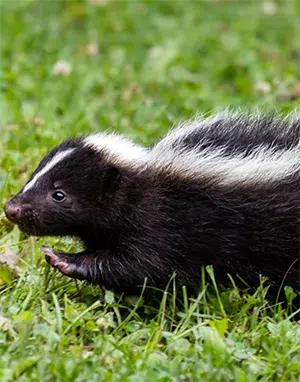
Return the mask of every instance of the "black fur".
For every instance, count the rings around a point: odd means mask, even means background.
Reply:
[[[244,115],[236,113],[227,118],[222,114],[211,123],[202,128],[191,131],[182,142],[175,142],[175,147],[179,144],[187,147],[194,147],[196,142],[204,142],[199,145],[199,150],[215,147],[223,147],[228,155],[238,152],[245,155],[249,155],[254,150],[261,144],[267,149],[274,148],[281,150],[292,148],[299,144],[300,128],[299,119],[296,117],[294,121],[281,119],[275,115],[266,114],[258,117],[250,114]],[[252,128],[247,128],[248,125]]]
[[[174,271],[177,275],[177,281],[181,284],[198,284],[202,265],[212,264],[218,278],[237,274],[251,285],[258,285],[260,274],[268,277],[278,287],[285,278],[285,283],[299,290],[299,200],[299,171],[288,174],[280,180],[236,185],[213,185],[205,178],[180,175],[165,168],[146,166],[137,169],[124,163],[117,164],[104,153],[83,145],[83,139],[77,138],[64,142],[43,159],[33,176],[60,150],[72,147],[77,149],[39,180],[36,186],[24,193],[20,193],[8,203],[19,206],[21,212],[17,218],[8,216],[25,232],[36,236],[49,235],[75,235],[82,239],[87,250],[74,255],[48,251],[46,255],[48,261],[66,275],[120,290],[143,284],[146,277],[148,285],[164,286]],[[261,116],[256,122],[251,122],[252,129],[246,131],[247,117],[236,116],[231,118],[223,116],[205,129],[195,130],[187,134],[185,140],[170,142],[170,149],[180,145],[186,149],[197,146],[198,151],[208,147],[221,146],[226,148],[227,156],[239,151],[246,156],[261,145],[278,150],[287,150],[295,147],[299,140],[300,118],[293,122]],[[53,202],[52,195],[55,189],[63,190],[68,197],[61,203]],[[205,135],[206,141],[198,145]]]

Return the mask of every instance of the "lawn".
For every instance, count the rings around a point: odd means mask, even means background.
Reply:
[[[208,115],[230,106],[234,108],[277,110],[287,113],[300,106],[300,29],[299,25],[300,5],[298,1],[190,1],[36,0],[0,0],[1,63],[0,207],[19,190],[44,154],[62,140],[71,136],[106,130],[117,131],[140,143],[150,144],[163,135],[171,126],[200,112]],[[256,290],[239,290],[235,285],[235,274],[229,288],[216,283],[211,267],[203,271],[200,294],[194,296],[184,289],[176,291],[174,279],[165,292],[157,292],[151,297],[117,295],[61,276],[47,265],[41,253],[41,247],[47,242],[66,251],[78,251],[81,244],[71,238],[28,238],[2,217],[0,221],[0,381],[64,381],[186,382],[193,381],[300,381],[300,327],[295,309],[291,304],[294,293],[287,288],[285,306],[268,299],[268,289],[263,280]]]

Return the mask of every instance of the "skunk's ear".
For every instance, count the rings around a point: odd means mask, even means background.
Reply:
[[[105,175],[104,182],[104,195],[110,195],[114,194],[118,186],[121,175],[119,169],[113,166],[111,166],[107,171]]]

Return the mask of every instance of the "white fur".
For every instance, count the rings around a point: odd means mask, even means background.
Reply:
[[[38,180],[39,179],[65,158],[71,154],[75,149],[71,148],[57,153],[56,154],[33,178],[26,184],[23,190],[23,193],[34,187],[34,186]]]
[[[253,150],[251,154],[237,153],[230,156],[225,153],[225,147],[209,147],[203,150],[199,150],[199,146],[209,140],[209,128],[213,126],[216,122],[230,119],[237,122],[233,117],[240,117],[239,113],[233,114],[226,112],[207,119],[196,119],[186,122],[172,131],[154,147],[151,153],[151,163],[158,168],[167,168],[175,173],[184,177],[209,179],[213,183],[222,185],[264,183],[279,180],[295,172],[300,170],[300,138],[298,145],[288,150],[277,150],[264,147],[263,145]],[[190,149],[181,146],[181,142],[190,134],[195,130],[208,129],[207,136],[200,141],[199,145]],[[257,124],[258,115],[249,115],[243,118],[243,127],[255,131]],[[278,127],[276,122],[267,128],[278,128],[278,134],[288,134],[289,127],[292,122],[292,118],[285,121],[285,129],[278,119]],[[218,128],[224,129],[221,122]],[[292,116],[299,119],[299,114]],[[244,124],[247,117],[247,125]]]
[[[124,137],[112,134],[99,133],[101,134],[92,135],[88,137],[84,140],[85,145],[92,147],[98,151],[108,155],[109,159],[117,164],[122,165],[127,164],[132,165],[137,164],[143,162],[147,155],[148,151],[147,149],[132,142],[124,138]]]
[[[300,151],[295,149],[286,151],[279,151],[267,150],[262,147],[255,150],[251,155],[247,156],[240,154],[230,157],[225,155],[224,150],[220,149],[213,150],[209,148],[200,152],[194,152],[178,151],[171,152],[167,150],[160,153],[159,157],[155,156],[153,159],[154,166],[161,168],[167,168],[177,174],[191,179],[202,178],[219,185],[263,183],[281,179],[295,172],[300,169]]]

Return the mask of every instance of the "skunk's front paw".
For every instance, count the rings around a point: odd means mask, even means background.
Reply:
[[[45,257],[46,261],[52,266],[57,269],[63,274],[72,277],[76,267],[75,265],[68,262],[68,257],[65,255],[54,251],[50,248],[43,248],[43,250]]]

